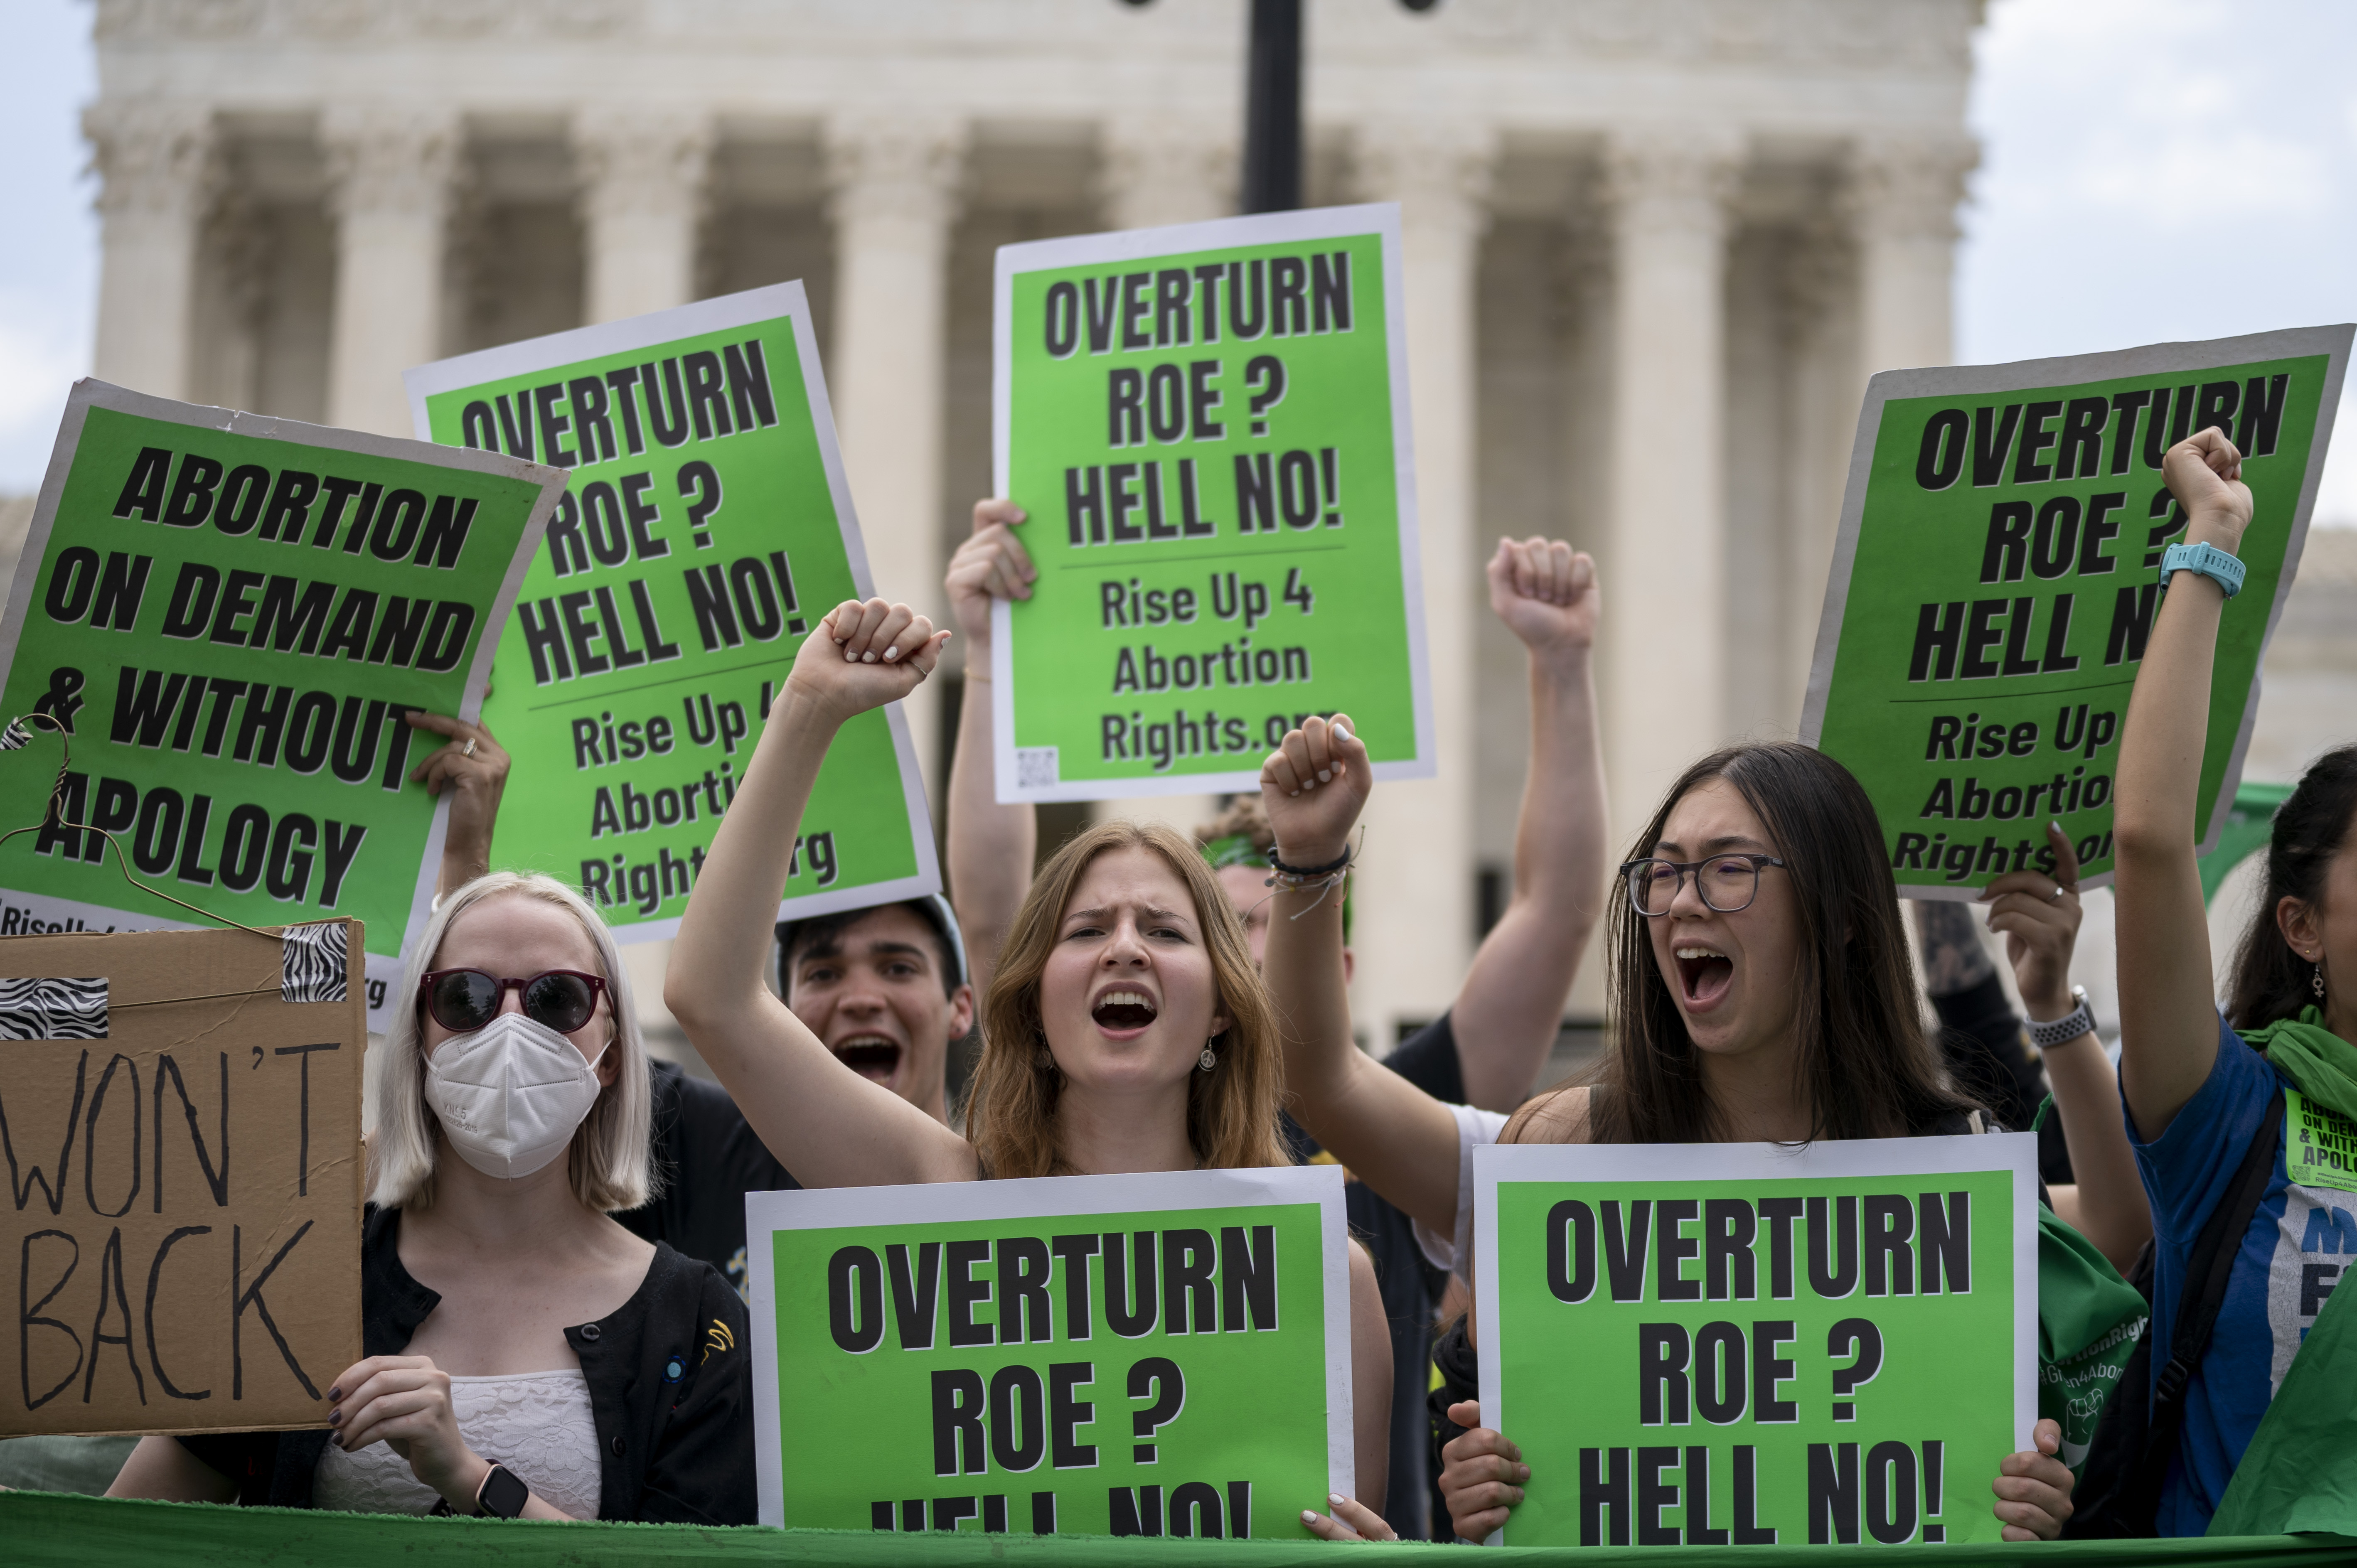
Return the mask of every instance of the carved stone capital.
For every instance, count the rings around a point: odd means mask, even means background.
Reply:
[[[1351,185],[1363,199],[1401,202],[1404,226],[1437,225],[1475,239],[1487,228],[1491,217],[1487,203],[1499,144],[1494,128],[1476,124],[1387,120],[1360,125],[1353,134],[1351,145]]]
[[[1965,178],[1980,161],[1978,142],[1962,135],[1917,138],[1878,138],[1853,147],[1844,204],[1860,238],[1916,239],[1952,242],[1960,235],[1954,211],[1964,198]]]
[[[635,218],[694,219],[702,213],[707,192],[707,175],[716,138],[711,119],[699,113],[618,117],[602,112],[584,114],[574,124],[573,143],[580,169],[583,214],[592,221],[628,221]]]
[[[1745,152],[1740,137],[1701,131],[1665,131],[1657,133],[1616,134],[1608,144],[1603,159],[1601,193],[1622,231],[1680,231],[1713,236],[1724,235],[1728,222],[1727,204],[1736,188]]]
[[[331,202],[339,215],[390,214],[440,219],[448,216],[464,149],[463,130],[454,115],[406,111],[391,105],[335,106],[327,113],[322,130],[331,182]]]
[[[83,111],[82,128],[92,152],[92,166],[102,181],[96,205],[105,215],[145,215],[194,220],[210,207],[220,184],[220,166],[213,116],[210,106],[187,102],[102,100]]]
[[[1226,216],[1234,210],[1240,172],[1238,145],[1232,136],[1198,134],[1189,127],[1174,128],[1170,120],[1115,118],[1101,126],[1101,166],[1098,195],[1113,226],[1120,230],[1194,221]]]
[[[895,114],[844,116],[830,122],[824,134],[831,209],[838,223],[879,219],[909,221],[946,230],[956,215],[969,131],[963,121]]]

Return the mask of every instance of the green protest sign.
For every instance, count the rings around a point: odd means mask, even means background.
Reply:
[[[1506,1544],[1550,1546],[1903,1543],[1999,1540],[1987,1487],[2004,1455],[2028,1447],[2036,1410],[2037,1192],[2034,1136],[2011,1134],[1765,1145],[1492,1146],[1475,1151],[1475,1234],[1483,1422],[1518,1443],[1534,1474],[1501,1537]]]
[[[1396,206],[1367,205],[1002,246],[995,280],[995,486],[1033,519],[1022,536],[1040,572],[1032,599],[995,606],[993,686],[996,791],[1001,801],[1074,800],[1255,789],[1260,758],[1309,713],[1350,712],[1381,779],[1429,777],[1435,769],[1405,368]]]
[[[113,832],[140,878],[205,911],[257,927],[353,916],[365,923],[371,1027],[380,1026],[406,940],[429,917],[447,811],[405,774],[429,749],[404,716],[420,709],[473,719],[482,700],[495,635],[560,489],[562,477],[522,461],[170,402],[86,380],[74,386],[0,626],[1,715],[32,715],[28,754],[0,767],[0,832],[43,822],[55,786],[62,813],[0,851],[0,934],[193,928],[193,911],[133,886],[99,831]]]
[[[438,443],[529,456],[569,471],[570,483],[524,580],[483,715],[515,760],[491,851],[498,866],[543,871],[578,886],[627,941],[671,937],[801,639],[840,601],[875,592],[848,491],[802,284],[789,283],[436,362],[406,373],[417,432]],[[779,911],[783,920],[924,895],[941,886],[929,811],[906,721],[896,704],[853,719],[833,744],[813,792]]]
[[[1347,1230],[1339,1167],[1283,1167],[748,1194],[759,1520],[765,1524],[853,1530],[1304,1539],[1300,1513],[1353,1487]]]
[[[2240,447],[2255,513],[2240,548],[2248,578],[2221,624],[2196,822],[2205,850],[2214,846],[2230,811],[2255,712],[2262,655],[2299,560],[2353,331],[2345,325],[2007,365],[1894,371],[1873,377],[1861,417],[1800,735],[1850,768],[1877,804],[1898,884],[1910,896],[1967,898],[2005,871],[2052,868],[2045,824],[2058,820],[2073,839],[2086,885],[2110,880],[2112,795],[2122,723],[2160,595],[2158,567],[2186,522],[2159,474],[2165,450],[2195,429],[2216,424]]]

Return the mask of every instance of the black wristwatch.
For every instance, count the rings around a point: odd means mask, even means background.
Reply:
[[[502,1465],[493,1464],[475,1494],[475,1516],[512,1519],[520,1517],[533,1495],[527,1484]],[[446,1498],[438,1502],[433,1513],[447,1517],[456,1513]]]

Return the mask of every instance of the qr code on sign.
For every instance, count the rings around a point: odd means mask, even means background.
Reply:
[[[1059,756],[1057,746],[1016,748],[1016,756],[1018,788],[1032,789],[1056,786],[1059,781]]]

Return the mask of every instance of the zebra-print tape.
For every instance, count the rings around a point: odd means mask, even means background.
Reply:
[[[4,730],[0,730],[0,751],[20,749],[29,746],[32,736],[21,717],[10,722]]]
[[[288,928],[283,938],[282,1001],[287,1003],[342,1002],[348,997],[347,925],[339,921]]]
[[[108,1037],[108,981],[104,978],[39,977],[0,979],[0,1040],[100,1039]]]

